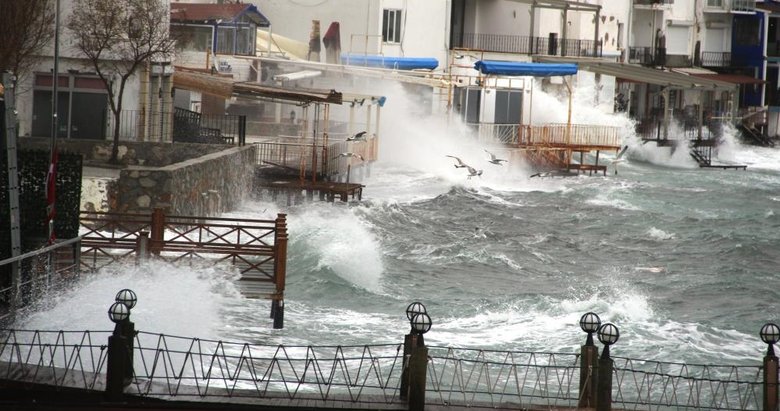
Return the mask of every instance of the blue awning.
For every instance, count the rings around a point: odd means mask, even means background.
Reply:
[[[577,73],[578,68],[577,64],[567,63],[534,63],[522,62],[500,61],[482,60],[475,63],[474,68],[484,74],[494,74],[510,76],[526,76],[543,77],[572,75]]]
[[[341,54],[341,58],[342,64],[371,67],[378,67],[402,70],[423,69],[434,70],[438,65],[438,60],[434,58],[408,57],[394,57],[374,55]]]

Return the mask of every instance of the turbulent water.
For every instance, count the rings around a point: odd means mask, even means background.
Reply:
[[[765,347],[757,334],[763,323],[778,321],[780,236],[780,150],[740,145],[731,138],[721,147],[716,161],[747,164],[747,171],[699,169],[684,151],[643,145],[627,134],[628,160],[609,167],[607,177],[529,178],[531,171],[517,164],[495,166],[486,162],[482,146],[423,119],[410,124],[397,122],[392,111],[384,118],[381,158],[364,178],[364,201],[347,204],[317,202],[290,207],[250,198],[228,217],[272,218],[278,212],[287,212],[290,235],[284,330],[272,330],[268,301],[244,299],[234,285],[236,274],[227,267],[174,267],[162,263],[114,268],[83,279],[79,285],[21,321],[19,327],[47,329],[110,329],[105,312],[118,288],[133,287],[140,299],[132,314],[137,327],[144,331],[255,343],[314,344],[355,344],[401,342],[409,327],[404,311],[411,301],[423,301],[434,323],[425,340],[428,344],[508,350],[575,352],[586,338],[576,323],[584,312],[593,311],[620,328],[621,338],[612,349],[612,355],[693,363],[748,364],[759,362]],[[467,179],[463,169],[456,169],[445,155],[456,155],[484,170],[482,178]]]

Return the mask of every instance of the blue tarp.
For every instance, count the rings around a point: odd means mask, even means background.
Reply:
[[[509,76],[526,76],[543,77],[572,75],[577,73],[578,68],[577,64],[530,63],[525,62],[521,62],[481,60],[475,63],[474,68],[484,74],[493,74]]]
[[[341,54],[341,58],[342,64],[371,67],[378,67],[402,70],[423,69],[434,70],[438,65],[438,60],[434,58],[406,57],[395,57],[372,55]]]

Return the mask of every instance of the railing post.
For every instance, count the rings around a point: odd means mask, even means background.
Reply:
[[[604,345],[601,357],[598,361],[596,402],[596,411],[610,411],[612,402],[612,384],[613,362],[610,356],[609,347],[619,339],[619,329],[613,324],[607,323],[600,326],[597,333],[599,339]]]
[[[108,337],[107,358],[106,391],[106,396],[109,401],[117,401],[121,400],[125,384],[124,383],[126,372],[126,344],[125,337],[120,334],[116,328],[114,333]],[[120,326],[117,323],[117,328]]]
[[[780,327],[774,323],[766,323],[761,329],[759,334],[763,342],[769,346],[763,361],[763,411],[776,411],[779,405],[778,398],[778,357],[775,355],[773,346],[780,340]]]
[[[764,373],[763,378],[763,411],[774,411],[778,409],[778,357],[774,355],[765,355],[763,362]]]
[[[276,295],[272,303],[272,315],[274,320],[273,329],[279,329],[283,328],[284,311],[284,295],[286,275],[287,241],[288,241],[286,221],[286,214],[279,213],[275,222],[274,264],[274,274],[276,290]]]
[[[239,115],[239,128],[238,145],[243,147],[246,143],[246,117],[245,115],[241,115],[240,117]]]
[[[165,216],[162,208],[154,208],[152,215],[150,244],[149,249],[151,254],[159,255],[163,247],[164,239]]]
[[[579,394],[579,400],[578,407],[583,408],[587,408],[591,407],[596,403],[598,374],[598,348],[593,344],[581,346],[580,371]]]
[[[428,349],[421,343],[413,349],[409,361],[408,369],[409,371],[409,386],[408,411],[423,411],[425,408],[425,394],[427,375],[427,369]],[[420,334],[417,338],[423,338]]]
[[[148,259],[149,247],[149,232],[145,231],[140,231],[136,241],[136,251],[137,261],[141,262]]]
[[[408,398],[409,384],[409,359],[414,348],[412,344],[416,344],[415,336],[411,333],[405,335],[404,341],[402,363],[402,371],[400,391],[400,398],[404,400]]]

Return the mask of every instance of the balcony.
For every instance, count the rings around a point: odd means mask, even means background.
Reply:
[[[591,40],[569,39],[564,40],[554,36],[544,37],[490,34],[470,33],[464,33],[461,48],[493,52],[502,52],[535,55],[568,56],[593,57],[601,57],[602,53],[601,42],[595,42]]]
[[[674,0],[634,0],[633,2],[634,6],[645,8],[659,8],[670,5],[674,4]]]
[[[731,12],[755,13],[756,9],[756,0],[731,0]]]
[[[701,53],[701,67],[731,67],[731,52],[705,52],[707,51]]]

